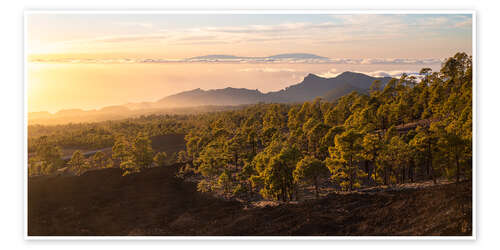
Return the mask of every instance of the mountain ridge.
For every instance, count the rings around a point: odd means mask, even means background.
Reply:
[[[369,88],[374,81],[379,80],[384,86],[392,77],[374,77],[356,72],[346,71],[334,77],[328,78],[323,77],[310,73],[304,77],[302,81],[296,84],[291,85],[281,90],[264,93],[256,89],[238,88],[230,87],[215,89],[204,90],[200,88],[189,90],[166,96],[156,101],[150,102],[127,103],[122,105],[107,106],[100,109],[95,109],[86,111],[79,109],[67,109],[61,110],[54,114],[43,112],[36,112],[28,113],[29,120],[46,120],[52,118],[58,118],[67,117],[74,120],[77,117],[87,115],[97,117],[104,116],[122,117],[128,114],[137,114],[142,112],[149,113],[156,111],[160,111],[191,108],[209,106],[218,107],[225,107],[245,105],[260,103],[298,103],[312,100],[318,97],[322,98],[328,101],[332,101],[354,91],[362,93],[368,93]]]
[[[299,60],[330,60],[330,58],[316,55],[309,53],[286,53],[282,54],[278,54],[269,56],[260,57],[246,56],[240,56],[225,54],[212,54],[200,56],[192,57],[184,59],[188,61],[221,60],[259,60],[263,61],[284,60],[288,60],[292,59]]]
[[[359,73],[347,71],[335,77],[327,78],[310,73],[300,82],[280,90],[264,93],[258,90],[253,90],[245,88],[237,88],[229,87],[221,89],[217,89],[203,90],[199,88],[182,92],[159,99],[156,103],[171,106],[185,106],[189,105],[193,106],[202,105],[240,105],[257,103],[261,102],[270,103],[291,103],[308,101],[318,97],[323,97],[330,101],[341,96],[339,94],[347,94],[353,91],[367,93],[373,81],[379,80],[384,86],[392,77],[374,77]],[[338,94],[324,96],[337,88],[341,89]]]

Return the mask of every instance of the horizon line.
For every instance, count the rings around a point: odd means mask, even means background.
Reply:
[[[303,82],[303,81],[293,84],[289,85],[286,87],[278,90],[263,92],[258,89],[242,88],[237,88],[229,86],[220,88],[208,89],[204,89],[200,87],[182,91],[177,92],[163,97],[156,100],[147,101],[147,100],[136,102],[130,102],[118,104],[111,104],[89,109],[85,109],[76,107],[72,108],[66,108],[60,109],[54,112],[45,110],[37,111],[27,112],[28,114],[33,113],[48,113],[51,115],[55,115],[60,112],[63,111],[77,110],[86,112],[91,111],[99,111],[105,108],[112,107],[123,107],[128,104],[143,103],[152,103],[159,102],[161,99],[172,96],[187,92],[198,90],[205,91],[212,91],[228,89],[242,89],[246,90],[257,91],[263,94],[268,94],[274,92],[278,92],[286,89],[292,86],[299,84]],[[376,78],[384,78],[388,77],[393,78],[398,78],[398,76],[373,76],[366,73],[368,72],[363,72],[347,70],[339,73],[331,77],[327,77],[312,73],[306,74],[303,79],[311,75],[317,77],[325,79],[331,79],[336,78],[341,75],[347,73],[351,73],[360,74],[371,77]],[[418,72],[403,72],[414,76],[421,74]],[[124,107],[130,110],[134,110],[127,107]],[[205,106],[214,106],[212,105],[202,105]],[[185,108],[183,107],[173,107],[176,108]],[[199,107],[198,105],[193,107]],[[402,72],[399,76],[403,74]]]

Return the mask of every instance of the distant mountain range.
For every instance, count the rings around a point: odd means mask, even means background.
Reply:
[[[200,56],[187,58],[182,61],[191,62],[227,62],[240,61],[263,62],[269,62],[278,61],[276,62],[285,61],[308,61],[325,62],[329,62],[330,58],[320,56],[312,54],[304,53],[289,53],[285,54],[281,54],[264,57],[247,57],[230,55],[218,54]]]
[[[158,112],[158,111],[179,113],[183,111],[195,110],[196,113],[205,110],[200,108],[192,109],[196,107],[204,106],[219,107],[218,110],[223,110],[230,106],[253,104],[262,102],[265,103],[298,103],[312,100],[318,97],[331,101],[354,91],[361,93],[367,93],[372,83],[378,79],[384,86],[392,77],[372,77],[361,73],[349,72],[348,71],[332,78],[325,78],[313,74],[309,74],[299,83],[278,91],[263,93],[258,90],[253,90],[242,88],[230,88],[207,90],[197,89],[181,92],[177,94],[167,96],[155,102],[130,103],[122,105],[106,107],[98,110],[84,111],[79,109],[61,110],[55,114],[51,114],[47,112],[38,112],[28,113],[29,117],[30,123],[38,123],[35,121],[47,121],[48,119],[55,118],[61,119],[68,118],[73,122],[82,121],[81,117],[88,115],[96,118],[90,121],[109,119],[117,119],[127,116]],[[218,57],[228,57],[228,55],[212,55],[211,58]],[[284,54],[276,56],[285,57],[288,55]],[[299,54],[297,55],[310,56],[309,54]]]
[[[327,100],[331,101],[349,93],[355,91],[362,93],[366,93],[371,85],[375,80],[379,80],[384,85],[392,78],[388,77],[372,77],[364,74],[351,72],[344,72],[336,77],[330,78],[325,78],[312,74],[308,74],[303,81],[297,84],[275,92],[263,93],[257,90],[253,90],[241,88],[229,88],[210,90],[195,89],[168,96],[157,101],[154,106],[174,107],[212,105],[237,105],[250,104],[262,102],[269,103],[294,103],[312,100],[317,97],[321,97]],[[150,103],[147,104],[151,107]]]

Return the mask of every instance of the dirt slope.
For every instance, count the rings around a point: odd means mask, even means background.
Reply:
[[[429,188],[399,191],[385,191],[365,193],[333,194],[320,200],[306,201],[301,203],[260,208],[248,208],[239,202],[220,200],[209,195],[197,192],[193,183],[188,183],[173,177],[177,166],[148,169],[139,174],[122,177],[119,169],[108,169],[88,172],[81,176],[55,177],[37,177],[28,179],[28,235],[35,235],[472,235],[472,190],[470,182],[435,186]]]

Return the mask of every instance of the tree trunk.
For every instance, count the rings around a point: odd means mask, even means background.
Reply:
[[[388,185],[388,181],[387,177],[388,167],[386,166],[384,166],[384,185]]]
[[[365,160],[364,161],[364,166],[366,173],[370,174],[369,161]]]
[[[431,143],[428,143],[428,153],[429,165],[432,179],[434,184],[436,184],[437,183],[435,173],[432,162],[433,160],[431,148]]]
[[[431,176],[434,184],[438,183],[437,182],[435,175],[435,173],[434,169],[432,165],[432,159],[430,162]]]
[[[407,170],[406,163],[403,167],[403,171],[402,175],[403,174],[402,178],[402,182],[404,185],[406,178],[406,174]]]
[[[427,156],[426,159],[426,178],[429,179],[430,175],[430,166],[429,161],[430,163],[429,156]]]
[[[459,158],[458,154],[455,154],[456,166],[456,182],[458,183],[460,180],[460,171]]]
[[[390,165],[388,171],[388,178],[392,177],[390,176],[393,175],[394,175],[394,170],[392,165]],[[388,185],[391,185],[391,182],[389,178],[388,181]]]
[[[410,159],[409,166],[409,174],[410,182],[414,183],[415,168],[415,164],[413,158],[411,161]]]
[[[286,184],[286,180],[283,180],[282,185],[283,185],[282,190],[283,201],[285,202],[288,200],[286,199],[287,195]]]
[[[352,159],[350,160],[349,175],[349,191],[352,191],[353,187],[353,180],[352,165]]]
[[[320,198],[319,197],[319,193],[318,182],[317,178],[315,178],[315,187],[316,199]]]

